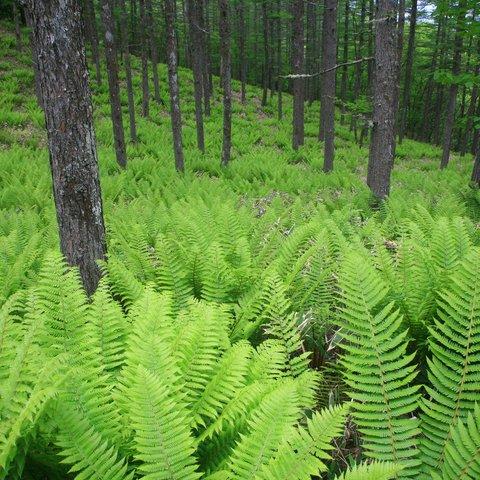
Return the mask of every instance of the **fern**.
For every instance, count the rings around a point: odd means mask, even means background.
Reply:
[[[336,477],[336,480],[389,480],[397,477],[401,473],[402,467],[388,462],[371,462],[373,463],[357,465],[338,477]]]

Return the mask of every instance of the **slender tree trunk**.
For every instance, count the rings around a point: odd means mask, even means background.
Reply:
[[[180,105],[179,86],[177,68],[177,45],[175,33],[175,11],[174,0],[165,0],[164,2],[167,43],[167,58],[169,85],[170,100],[171,106],[170,112],[173,138],[173,147],[175,159],[175,166],[178,171],[184,171],[184,159],[182,141],[182,125]]]
[[[241,91],[241,100],[242,104],[246,104],[246,67],[245,44],[245,4],[244,0],[239,0],[237,6],[238,10],[239,30],[239,53],[240,69]]]
[[[132,78],[129,45],[129,40],[127,28],[127,14],[125,0],[119,0],[120,14],[120,23],[122,46],[126,76],[127,93],[128,97],[129,119],[130,138],[133,143],[137,142],[137,138],[135,114],[135,106],[133,92]]]
[[[390,189],[390,176],[393,165],[395,145],[395,126],[396,106],[395,91],[397,80],[396,75],[392,75],[392,72],[397,72],[398,65],[398,40],[396,24],[397,4],[396,0],[378,0],[376,17],[375,54],[375,64],[373,94],[373,126],[367,177],[367,183],[375,197],[382,199],[388,196]]]
[[[343,45],[343,58],[342,60],[345,65],[342,67],[341,86],[341,92],[340,94],[342,103],[341,108],[341,114],[340,121],[342,125],[345,119],[346,105],[347,99],[347,79],[348,67],[346,64],[348,61],[348,50],[349,28],[349,20],[350,0],[345,0],[344,26]]]
[[[480,147],[480,127],[479,129],[478,127],[474,129],[474,134],[473,134],[471,151],[472,155],[476,155]],[[477,107],[475,116],[480,117],[480,95],[479,95]]]
[[[269,28],[268,9],[269,7],[267,3],[268,0],[262,0],[262,9],[263,31],[264,60],[263,65],[263,86],[262,101],[261,103],[264,107],[267,103],[269,82],[270,68],[271,63],[270,59],[269,50]]]
[[[398,130],[399,134],[399,143],[402,143],[404,136],[407,122],[411,93],[412,78],[415,43],[417,12],[417,0],[412,0],[409,25],[409,34],[406,64],[402,106]]]
[[[17,0],[13,0],[12,3],[13,14],[15,27],[15,31],[16,43],[17,50],[22,50],[22,39],[20,21],[21,21],[19,7],[17,3]]]
[[[369,0],[369,31],[367,48],[368,50],[368,57],[373,57],[374,32],[373,23],[374,25],[375,9],[375,5],[374,0]],[[373,96],[373,90],[372,92],[373,84],[373,77],[374,63],[371,61],[367,63],[367,78],[369,90],[369,94]]]
[[[85,0],[86,27],[90,42],[92,52],[92,56],[93,62],[95,66],[96,78],[97,84],[100,86],[102,82],[101,77],[100,61],[99,48],[99,41],[98,37],[96,17],[94,9],[93,0]]]
[[[304,30],[303,26],[304,8],[304,0],[293,0],[292,7],[293,11],[292,32],[292,63],[294,75],[300,75],[304,73]],[[305,83],[303,78],[293,78],[293,136],[292,143],[293,149],[297,150],[300,146],[304,144],[304,89]]]
[[[479,89],[477,85],[474,85],[472,89],[469,105],[466,116],[467,120],[465,130],[463,135],[461,139],[460,148],[460,155],[463,156],[466,154],[468,141],[471,135],[473,128],[475,114],[475,110],[477,102],[479,95]],[[475,70],[475,76],[478,78],[480,75],[480,63],[477,63]]]
[[[120,99],[120,94],[118,78],[118,68],[115,42],[113,34],[115,25],[114,24],[111,0],[101,0],[101,15],[105,33],[104,40],[107,68],[109,88],[111,112],[116,157],[118,164],[122,167],[126,166],[127,161],[124,136],[123,123]]]
[[[308,1],[306,4],[306,20],[307,30],[306,53],[306,71],[309,75],[315,73],[315,68],[317,52],[315,43],[316,33],[316,9],[317,5],[312,1]],[[305,94],[305,100],[308,100],[310,106],[313,103],[315,95],[315,77],[306,79],[305,86],[306,91]]]
[[[277,0],[277,10],[278,16],[276,24],[277,34],[277,79],[278,83],[277,88],[278,92],[277,105],[277,110],[278,120],[282,120],[283,116],[283,103],[282,92],[283,88],[282,67],[282,21],[281,17],[282,9],[282,5],[281,0]]]
[[[323,74],[320,78],[320,112],[319,131],[318,138],[322,143],[325,139],[324,112],[322,105],[324,101],[323,95],[324,91],[324,77]],[[324,11],[322,18],[321,46],[321,55],[320,70],[323,71],[325,70],[325,64],[326,54],[325,49],[326,41],[325,37],[327,29],[326,24],[327,17]],[[325,12],[325,4],[326,0],[323,0],[324,6],[324,10]]]
[[[200,61],[202,76],[202,92],[204,104],[204,112],[206,116],[210,116],[211,111],[210,104],[210,93],[211,95],[209,80],[209,62],[207,48],[207,33],[206,28],[205,15],[208,16],[208,12],[205,7],[205,0],[199,0],[197,4],[198,8],[199,34],[199,43],[201,54],[201,63]]]
[[[31,7],[28,2],[24,10],[27,25],[30,29],[29,39],[32,55],[32,61],[34,72],[35,92],[39,108],[43,109],[43,102],[42,93],[38,63],[38,56],[37,49],[33,32],[33,28],[34,28],[32,16]]]
[[[219,0],[218,4],[219,10],[220,51],[221,59],[221,79],[223,91],[223,139],[221,165],[225,166],[229,164],[231,152],[231,122],[232,118],[231,75],[230,42],[230,24],[228,0]]]
[[[196,125],[197,143],[198,149],[203,153],[205,152],[204,137],[203,114],[203,107],[202,103],[203,91],[202,81],[203,77],[201,51],[200,52],[201,33],[199,27],[199,20],[198,9],[195,0],[187,0],[187,16],[189,24],[190,41],[193,65],[194,92]]]
[[[334,152],[334,133],[335,95],[336,71],[337,33],[337,0],[326,0],[325,5],[324,14],[326,17],[325,25],[326,29],[324,37],[325,41],[325,60],[324,64],[327,71],[324,75],[322,94],[323,99],[321,107],[323,112],[324,122],[325,141],[324,148],[324,164],[323,168],[324,172],[329,172],[333,170]]]
[[[158,43],[157,27],[156,16],[152,4],[152,0],[146,0],[146,10],[148,31],[149,37],[149,41],[151,56],[153,76],[154,96],[154,100],[159,104],[163,104],[160,93],[160,89],[158,71],[158,58],[159,58],[157,41]]]
[[[396,97],[395,102],[396,100],[397,105],[396,110],[398,111],[400,96],[401,72],[403,52],[404,37],[405,15],[405,0],[398,0],[398,9],[397,32],[397,54],[398,58],[397,65],[397,81],[395,93]]]
[[[148,65],[148,42],[146,33],[148,29],[145,4],[145,0],[139,0],[140,22],[140,49],[142,69],[142,116],[147,117],[149,116],[149,99],[150,95],[149,88]]]
[[[446,167],[449,161],[451,144],[453,127],[455,115],[456,99],[459,85],[454,82],[449,86],[449,92],[446,116],[443,140],[443,149],[440,167],[442,169]],[[459,75],[461,67],[461,61],[463,45],[463,33],[466,8],[467,4],[466,0],[460,0],[459,2],[455,35],[454,44],[454,55],[452,69],[452,73],[454,77]]]
[[[53,184],[53,190],[59,228],[61,250],[70,265],[78,266],[84,287],[88,294],[92,294],[96,288],[101,274],[97,261],[105,258],[106,248],[102,205],[94,131],[91,99],[81,27],[79,3],[73,0],[59,0],[41,1],[29,0],[29,7],[32,14],[33,34],[37,48],[39,75],[42,88]]]
[[[211,25],[209,12],[208,7],[208,0],[204,0],[205,20],[205,69],[207,70],[208,80],[208,96],[210,100],[213,94],[213,72],[211,52]],[[208,108],[208,112],[211,110]],[[206,113],[208,115],[211,113]]]
[[[480,188],[480,149],[477,149],[477,151],[475,157],[473,169],[471,179],[472,184],[478,188]]]

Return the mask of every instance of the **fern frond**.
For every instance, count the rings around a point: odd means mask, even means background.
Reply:
[[[374,462],[370,463],[365,463],[358,465],[356,465],[338,477],[335,477],[335,480],[390,480],[396,478],[401,473],[402,467],[390,462]]]
[[[418,405],[418,386],[410,385],[416,375],[415,368],[411,363],[413,355],[406,355],[407,345],[405,339],[407,332],[401,329],[402,319],[391,304],[384,305],[388,290],[368,261],[358,254],[350,252],[345,259],[340,280],[344,305],[341,314],[343,327],[342,332],[344,339],[342,346],[345,352],[342,362],[345,368],[346,383],[353,389],[349,394],[354,401],[354,417],[363,436],[364,446],[367,456],[381,461],[392,461],[406,467],[400,475],[409,478],[414,478],[418,475],[419,463],[416,437],[419,433],[419,422],[412,416]]]

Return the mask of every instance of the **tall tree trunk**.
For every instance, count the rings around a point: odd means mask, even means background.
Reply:
[[[263,84],[262,101],[261,103],[264,107],[267,103],[269,82],[271,59],[270,61],[269,48],[269,27],[268,10],[269,6],[267,4],[268,0],[262,0],[262,12],[263,34],[264,57],[263,68]]]
[[[120,99],[120,94],[118,78],[118,68],[115,41],[113,33],[115,27],[113,17],[111,0],[101,0],[101,15],[105,33],[104,40],[107,68],[109,88],[111,112],[116,157],[118,164],[122,167],[126,166],[127,161],[124,136],[123,123]]]
[[[471,150],[472,155],[476,155],[480,147],[480,128],[476,127],[474,130],[474,134],[473,134]],[[479,95],[477,107],[475,115],[477,116],[475,117],[480,117],[480,95]]]
[[[34,73],[35,92],[39,108],[43,109],[43,99],[40,79],[40,75],[38,63],[38,56],[35,38],[33,34],[33,28],[34,28],[31,9],[28,2],[24,11],[27,25],[30,29],[29,39],[31,52],[32,52],[32,61]]]
[[[205,64],[206,74],[208,77],[208,84],[206,81],[205,85],[209,84],[208,85],[208,98],[210,99],[213,94],[213,71],[211,55],[211,25],[209,12],[208,7],[208,0],[204,0],[205,20]],[[208,109],[207,115],[209,115],[210,109]]]
[[[245,44],[246,37],[245,32],[245,0],[239,0],[237,6],[239,25],[239,52],[240,70],[241,92],[241,100],[242,104],[246,104],[246,67]]]
[[[306,71],[309,75],[315,73],[316,60],[317,54],[315,38],[316,40],[316,9],[317,5],[312,1],[308,1],[306,5],[306,20],[307,30],[306,53]],[[315,95],[315,77],[311,77],[306,80],[304,89],[306,89],[305,96],[305,100],[308,100],[310,106],[313,103]]]
[[[456,100],[458,89],[458,84],[454,81],[449,88],[449,92],[443,139],[443,149],[440,167],[442,169],[446,167],[449,161],[451,144],[453,127],[455,115]],[[467,4],[466,0],[460,0],[457,9],[457,17],[454,44],[454,53],[452,69],[452,73],[454,77],[458,76],[460,74],[463,43],[463,34],[465,15]]]
[[[139,0],[140,20],[140,49],[142,69],[142,116],[147,117],[149,116],[149,99],[150,95],[149,88],[148,65],[148,41],[146,32],[148,28],[145,4],[145,0]]]
[[[40,81],[42,88],[53,184],[53,190],[59,228],[61,249],[70,265],[78,266],[83,284],[88,294],[92,294],[96,288],[101,274],[97,261],[105,258],[106,248],[102,205],[94,131],[91,99],[81,27],[79,2],[72,0],[58,0],[42,1],[28,0],[33,19],[33,33],[37,50]]]
[[[343,39],[343,58],[342,60],[345,65],[342,67],[341,86],[341,91],[340,95],[342,104],[341,107],[341,124],[343,124],[345,119],[346,106],[347,98],[347,79],[348,67],[346,64],[348,61],[348,50],[349,28],[349,20],[350,0],[345,0],[344,26]]]
[[[208,33],[206,30],[205,14],[208,18],[208,12],[205,7],[205,0],[199,0],[197,5],[198,5],[199,38],[199,43],[201,54],[202,87],[202,92],[204,104],[204,112],[206,116],[210,116],[211,111],[210,104],[210,97],[211,91],[209,81],[209,62],[207,48],[207,39]]]
[[[119,0],[120,14],[120,23],[122,46],[126,76],[127,93],[128,97],[129,119],[130,138],[133,143],[137,142],[137,138],[135,114],[135,107],[133,91],[130,57],[130,53],[129,40],[127,28],[127,14],[125,0]]]
[[[153,76],[154,96],[154,100],[159,104],[163,104],[160,93],[160,89],[158,71],[158,61],[159,56],[158,51],[158,41],[156,15],[153,8],[152,0],[146,0],[146,10],[148,30],[149,38],[149,42],[151,54]]]
[[[466,115],[467,119],[465,130],[461,139],[460,148],[460,155],[463,156],[466,154],[468,141],[472,133],[474,121],[476,104],[479,96],[479,90],[478,85],[474,85],[471,92],[470,100]],[[477,63],[474,75],[478,78],[480,75],[480,63]]]
[[[293,0],[292,7],[293,20],[292,25],[292,59],[293,75],[304,75],[304,30],[303,26],[304,8],[304,0]],[[300,146],[304,144],[304,95],[305,85],[304,78],[293,78],[293,136],[292,143],[293,149],[297,150]]]
[[[397,80],[396,75],[392,75],[392,72],[397,72],[398,64],[398,38],[396,26],[397,2],[393,0],[378,0],[376,16],[375,57],[373,95],[373,125],[368,166],[367,183],[375,197],[382,199],[389,195],[390,187],[390,176],[393,165],[395,145],[395,126],[396,106],[395,91]]]
[[[476,153],[474,163],[471,179],[472,184],[474,185],[478,188],[480,188],[480,148],[478,148]]]
[[[325,61],[324,63],[326,72],[323,75],[322,102],[321,107],[323,112],[325,141],[324,148],[324,164],[323,168],[324,172],[329,172],[333,170],[334,152],[334,133],[335,95],[336,72],[335,68],[336,64],[337,40],[337,0],[325,0],[325,5],[324,14],[326,17],[325,25],[326,29],[324,37],[325,41]]]
[[[13,0],[12,3],[13,14],[15,27],[16,46],[17,50],[21,50],[22,48],[22,39],[20,21],[21,21],[19,7],[17,3],[17,0]]]
[[[416,26],[417,16],[417,0],[412,0],[409,24],[409,34],[406,64],[402,106],[398,130],[399,136],[398,140],[401,144],[404,137],[408,114],[411,95],[412,74],[415,43]]]
[[[102,82],[101,77],[100,61],[99,48],[99,42],[97,28],[97,24],[93,1],[94,0],[85,0],[86,29],[89,37],[92,53],[93,62],[95,66],[96,78],[97,84],[101,85]]]
[[[375,13],[375,4],[374,0],[369,0],[369,30],[367,47],[368,51],[368,57],[373,57],[374,31],[374,26],[373,28]],[[369,90],[369,94],[373,96],[373,90],[372,92],[373,84],[373,77],[374,63],[370,60],[367,64],[367,79]]]
[[[177,68],[177,45],[175,33],[175,11],[174,0],[165,0],[164,3],[166,32],[167,38],[167,58],[169,85],[170,100],[171,106],[170,112],[173,138],[173,147],[175,159],[175,166],[178,171],[184,171],[184,159],[182,141],[182,126],[180,104],[179,88]]]
[[[283,88],[282,67],[282,20],[281,16],[282,10],[282,0],[277,0],[277,12],[278,16],[276,24],[277,34],[277,81],[278,83],[277,88],[278,92],[277,103],[277,111],[278,119],[282,121],[283,115],[283,103],[282,92]]]
[[[230,24],[228,0],[219,0],[218,4],[219,8],[219,21],[220,43],[221,67],[221,79],[223,91],[223,138],[221,164],[225,166],[229,163],[231,152],[231,132],[232,110],[231,77],[230,32]]]
[[[197,145],[199,149],[203,154],[205,150],[204,139],[203,112],[202,100],[203,94],[202,78],[203,79],[201,51],[200,52],[201,33],[199,27],[199,18],[197,5],[194,0],[187,0],[186,9],[187,7],[187,16],[189,24],[190,43],[191,47],[194,85],[195,115],[196,123]]]
[[[398,58],[397,63],[397,81],[395,90],[396,111],[398,111],[400,96],[401,74],[402,61],[403,53],[404,35],[405,15],[405,0],[398,0],[398,9],[397,32],[397,54]]]

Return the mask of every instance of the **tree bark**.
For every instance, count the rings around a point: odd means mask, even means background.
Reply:
[[[137,142],[137,138],[135,114],[135,107],[133,91],[131,66],[130,59],[130,51],[127,27],[127,14],[125,0],[119,0],[120,14],[120,23],[122,46],[124,57],[124,62],[126,74],[126,80],[128,100],[129,116],[129,121],[130,137],[132,142]]]
[[[208,56],[207,41],[208,35],[205,18],[208,17],[208,12],[206,8],[205,0],[199,0],[198,3],[199,38],[201,55],[202,85],[202,90],[204,105],[204,112],[207,117],[210,116],[211,111],[210,102],[210,94],[211,96],[209,74],[210,62]]]
[[[38,62],[38,56],[35,38],[33,34],[33,30],[34,26],[33,23],[31,7],[30,2],[27,2],[24,9],[27,26],[30,28],[29,41],[32,54],[32,61],[34,72],[35,92],[39,108],[43,109],[43,101]]]
[[[19,7],[17,3],[17,0],[13,0],[12,3],[13,14],[15,27],[15,34],[17,46],[17,50],[22,50],[22,39],[20,23],[21,17],[20,19],[20,14]]]
[[[375,197],[382,199],[388,196],[390,189],[390,176],[393,165],[395,145],[395,128],[396,104],[395,91],[397,80],[396,75],[392,75],[392,72],[397,72],[398,64],[398,40],[396,24],[397,4],[395,0],[378,0],[376,17],[375,58],[373,94],[373,125],[367,179],[367,183]]]
[[[239,54],[240,68],[241,94],[241,103],[245,106],[246,100],[246,67],[245,44],[245,4],[244,0],[239,0],[237,6],[239,26]]]
[[[164,0],[166,33],[167,35],[167,59],[169,83],[169,88],[171,108],[170,111],[173,139],[173,147],[175,159],[175,166],[178,171],[184,171],[184,159],[182,141],[182,126],[180,104],[179,89],[177,67],[177,45],[175,33],[175,11],[174,0]]]
[[[201,34],[199,24],[198,4],[193,0],[187,0],[186,9],[187,7],[187,16],[189,25],[190,43],[191,47],[194,87],[195,115],[196,123],[197,147],[203,153],[205,152],[204,137],[203,114],[203,107],[202,103],[203,97],[203,87],[202,82],[203,78],[201,49],[200,45],[201,41]]]
[[[480,148],[477,148],[477,151],[475,157],[473,169],[471,179],[472,184],[476,186],[478,189],[480,186]]]
[[[101,77],[100,61],[99,48],[99,41],[98,37],[96,17],[92,0],[86,0],[85,3],[86,27],[87,32],[90,42],[92,52],[92,56],[93,62],[95,66],[96,78],[97,84],[100,86],[102,82]]]
[[[282,120],[283,116],[283,103],[282,92],[283,88],[282,67],[282,21],[281,17],[282,9],[282,5],[281,0],[277,0],[277,10],[278,16],[276,25],[277,35],[277,88],[278,92],[277,103],[277,112],[278,120]]]
[[[263,85],[262,100],[261,105],[264,106],[267,104],[268,92],[268,88],[270,83],[269,78],[271,75],[271,65],[269,43],[269,27],[268,10],[269,6],[267,5],[268,0],[262,0],[262,12],[263,34],[264,57],[263,68]]]
[[[442,170],[448,165],[450,154],[453,127],[455,115],[456,100],[458,89],[458,84],[454,81],[449,88],[449,92],[444,131],[443,140],[443,149],[440,167]],[[457,9],[457,19],[454,43],[454,54],[452,68],[452,73],[454,77],[459,75],[461,67],[461,61],[463,45],[463,33],[465,16],[465,12],[467,4],[466,0],[460,0]]]
[[[149,89],[148,66],[148,42],[146,33],[147,27],[148,29],[146,15],[145,0],[139,0],[140,22],[140,49],[142,69],[142,116],[147,117],[149,116],[149,98],[150,94]]]
[[[223,138],[221,164],[225,166],[229,164],[231,152],[231,119],[232,115],[231,82],[230,36],[230,24],[228,0],[219,0],[218,4],[219,10],[220,51],[221,61],[221,79],[223,91]]]
[[[113,34],[115,25],[114,24],[111,0],[101,0],[101,13],[105,34],[104,39],[108,78],[110,99],[111,112],[115,149],[117,162],[122,167],[126,166],[127,161],[124,136],[123,123],[120,99],[120,94],[118,78],[118,68],[115,41]]]
[[[157,104],[163,104],[160,93],[160,89],[158,71],[158,62],[159,60],[158,47],[157,43],[158,41],[156,17],[152,4],[152,0],[146,0],[146,9],[147,21],[149,37],[149,43],[151,55],[152,69],[153,77],[154,95],[154,99]]]
[[[375,14],[375,5],[374,0],[369,0],[369,30],[367,47],[368,51],[368,57],[373,57],[374,31],[373,26]],[[373,76],[374,62],[368,62],[367,67],[367,78],[369,93],[369,95],[373,95],[373,90],[372,92],[373,84]]]
[[[415,41],[417,14],[417,0],[412,0],[409,24],[409,35],[407,51],[407,56],[405,70],[405,76],[402,105],[398,131],[399,135],[398,141],[401,144],[404,138],[408,115],[411,93],[412,77]]]
[[[325,25],[326,29],[324,37],[325,41],[325,60],[324,65],[327,72],[323,75],[322,102],[321,107],[323,112],[325,141],[324,146],[324,159],[323,172],[329,172],[333,170],[334,152],[334,138],[335,134],[334,129],[335,99],[336,74],[337,30],[337,0],[325,0],[325,5],[324,14],[326,17]]]
[[[304,9],[304,0],[293,0],[292,9],[293,18],[292,25],[292,59],[293,75],[299,75],[304,74],[304,29],[303,25]],[[293,136],[292,143],[293,149],[297,150],[300,146],[304,144],[304,87],[305,83],[304,78],[293,78]]]
[[[347,96],[347,78],[348,68],[347,64],[348,60],[348,50],[349,28],[349,22],[350,0],[345,0],[344,24],[343,47],[343,60],[344,65],[342,69],[341,82],[341,91],[340,95],[342,104],[341,107],[341,124],[343,124],[345,119]]]
[[[474,85],[472,89],[469,106],[467,110],[467,120],[465,130],[461,139],[460,150],[460,155],[465,156],[467,149],[467,144],[473,129],[474,120],[475,114],[475,110],[477,102],[479,95],[479,89],[477,85]],[[475,76],[478,77],[480,76],[480,63],[477,63],[475,70]]]
[[[59,0],[41,1],[29,0],[29,6],[32,14],[33,34],[37,48],[39,75],[42,88],[53,184],[53,191],[59,229],[61,249],[69,264],[79,267],[82,282],[89,296],[96,289],[101,273],[96,260],[105,259],[106,247],[102,205],[94,131],[91,99],[81,27],[79,3],[73,0]]]
[[[316,34],[317,36],[316,28],[317,4],[310,0],[306,5],[307,40],[306,45],[306,71],[310,74],[316,73],[316,60],[317,56],[316,41]],[[315,83],[316,77],[308,78],[305,85],[306,93],[305,91],[306,101],[308,98],[309,105],[311,105],[315,98]]]

